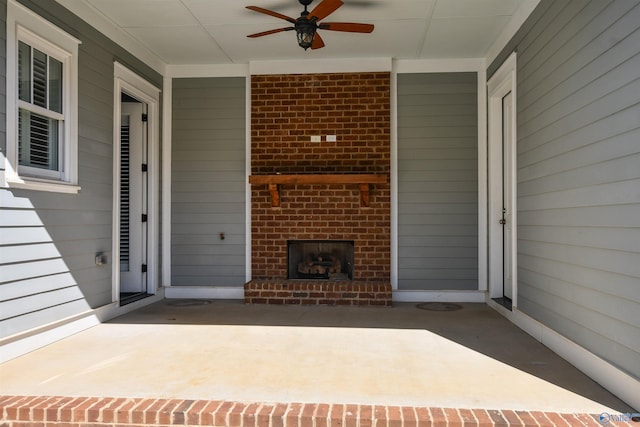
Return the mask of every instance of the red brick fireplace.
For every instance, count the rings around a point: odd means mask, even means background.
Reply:
[[[251,77],[251,185],[252,280],[245,285],[245,302],[326,304],[389,305],[391,300],[390,273],[390,72],[376,73],[308,74],[300,75],[257,75]],[[335,241],[353,241],[353,264],[351,280],[288,280],[287,245],[292,240]],[[311,136],[321,136],[321,142],[311,142]],[[335,135],[335,141],[327,141],[327,135]]]

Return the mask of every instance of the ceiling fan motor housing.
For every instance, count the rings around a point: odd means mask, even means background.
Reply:
[[[322,0],[310,13],[307,8],[314,0],[298,0],[300,4],[304,6],[299,18],[295,19],[274,11],[256,6],[247,6],[245,8],[284,20],[294,25],[293,27],[284,27],[248,35],[247,37],[253,38],[260,37],[286,31],[295,30],[299,46],[306,50],[310,48],[315,50],[325,46],[324,42],[317,32],[318,29],[333,31],[360,33],[371,33],[375,27],[371,24],[351,23],[340,22],[324,23],[318,23],[334,12],[345,3],[341,0]]]

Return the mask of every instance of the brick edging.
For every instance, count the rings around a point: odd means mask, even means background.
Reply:
[[[392,306],[392,287],[390,281],[325,281],[319,280],[313,281],[278,279],[254,279],[244,284],[244,297],[245,303],[256,304],[316,305],[377,306]]]
[[[601,426],[595,414],[568,414],[534,411],[497,410],[343,404],[305,403],[248,403],[221,401],[140,398],[113,398],[46,396],[0,396],[0,427],[34,426],[80,427],[133,426],[167,426],[171,425],[198,426],[202,425],[226,427],[317,427],[356,426],[386,427],[459,426],[463,427],[480,426]],[[628,423],[608,423],[617,426],[633,426]]]

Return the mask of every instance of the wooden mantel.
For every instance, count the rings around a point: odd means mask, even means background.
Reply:
[[[369,207],[369,188],[370,184],[375,184],[386,183],[387,179],[386,175],[378,174],[277,174],[273,175],[249,175],[249,184],[262,185],[267,184],[271,195],[271,207],[280,207],[280,202],[279,185],[284,184],[284,185],[339,184],[358,184],[360,192],[360,203],[361,207]]]

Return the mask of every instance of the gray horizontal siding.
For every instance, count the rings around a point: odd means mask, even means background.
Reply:
[[[0,171],[4,170],[5,166],[3,158],[6,151],[6,33],[6,0],[0,0],[0,81]]]
[[[172,203],[172,285],[213,286],[242,286],[245,281],[246,226],[245,215],[246,173],[245,124],[245,78],[211,78],[207,79],[175,79],[173,87]],[[225,240],[220,240],[220,233],[225,233]]]
[[[443,74],[399,74],[398,79],[398,198],[399,205],[398,224],[399,245],[398,254],[399,261],[398,286],[400,290],[465,290],[478,289],[478,243],[477,119],[477,78],[475,73],[447,73]]]
[[[113,63],[116,59],[159,86],[163,78],[52,0],[24,1],[22,3],[83,42],[79,46],[78,87],[79,91],[78,120],[79,183],[82,189],[77,195],[32,191],[0,189],[0,232],[1,238],[0,257],[0,337],[18,333],[69,317],[112,302],[112,279],[110,266],[95,266],[95,254],[99,252],[110,254],[112,245],[113,113]],[[0,15],[3,29],[0,33],[3,40],[2,61],[4,65],[6,2],[2,0]],[[0,107],[3,117],[5,103],[3,99]],[[6,70],[2,67],[1,76],[3,83]],[[3,98],[6,89],[4,83],[1,88]]]
[[[580,1],[558,2],[544,1],[510,45],[518,50],[518,150],[518,303],[521,310],[634,376],[640,378],[640,217],[640,6],[637,1]]]

